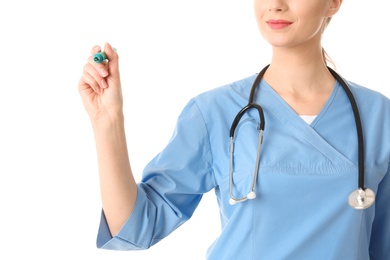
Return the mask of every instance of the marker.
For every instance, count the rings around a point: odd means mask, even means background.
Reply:
[[[107,57],[105,52],[99,52],[95,54],[93,58],[93,59],[96,63],[100,63],[107,59]]]
[[[107,59],[107,56],[105,52],[99,52],[95,54],[93,59],[96,63],[100,63]],[[117,52],[117,49],[115,48],[112,49],[116,52]]]

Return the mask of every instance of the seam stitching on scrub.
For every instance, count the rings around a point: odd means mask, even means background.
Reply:
[[[251,251],[252,259],[255,260],[254,255],[255,242],[254,235],[254,231],[253,233],[254,228],[252,228],[250,232],[251,232],[252,244],[252,249]],[[252,227],[255,227],[255,220],[254,222],[255,216],[254,207],[253,203],[254,204],[253,200],[251,201],[252,217]]]
[[[357,239],[356,244],[359,244],[359,240],[361,239],[362,230],[363,226],[363,221],[364,223],[363,219],[365,215],[362,213],[365,211],[361,210],[360,211],[360,225],[358,233],[359,231],[359,233],[356,239]],[[356,247],[356,255],[358,258],[359,254],[359,248],[361,247]],[[369,243],[368,244],[369,246]]]
[[[251,81],[254,81],[257,74],[255,74],[253,75],[248,77],[243,79],[243,80],[237,81],[227,85],[228,87],[241,97],[246,100],[247,103],[247,100],[248,102],[250,89],[249,90],[245,89],[249,86],[245,84],[241,84],[245,81],[251,79]]]
[[[205,128],[207,133],[207,139],[206,137],[208,144],[208,149],[211,156],[211,163],[209,167],[210,167],[212,176],[214,181],[214,188],[217,184],[217,180],[216,182],[214,171],[213,172],[214,159],[213,152],[211,146],[210,135],[209,130],[206,123],[205,119],[201,110],[198,104],[194,98],[193,101],[197,109],[198,110],[203,122]]]
[[[115,236],[115,238],[126,243],[130,244],[135,247],[140,248],[148,248],[143,245],[142,246],[142,242],[141,244],[137,244],[127,240],[127,239],[124,238],[119,236]]]
[[[269,173],[276,174],[298,175],[315,176],[329,176],[337,174],[349,174],[348,171],[352,174],[356,174],[357,167],[355,166],[336,165],[331,167],[306,167],[298,166],[300,167],[278,166],[263,166],[259,172],[259,174],[265,174]],[[315,174],[310,174],[306,172],[315,172]]]

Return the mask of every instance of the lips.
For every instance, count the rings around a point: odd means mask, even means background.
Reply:
[[[282,29],[287,27],[291,25],[293,23],[290,21],[279,19],[271,19],[266,21],[269,27],[274,30]]]

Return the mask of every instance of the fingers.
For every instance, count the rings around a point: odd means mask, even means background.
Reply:
[[[107,84],[106,79],[102,76],[99,73],[91,64],[92,63],[88,63],[84,66],[84,70],[80,81],[80,85],[87,85],[93,89],[96,93],[101,93],[101,90],[108,87]]]
[[[101,47],[97,45],[95,46],[91,49],[91,55],[93,55],[99,52],[101,52]]]
[[[116,79],[119,79],[119,65],[118,63],[119,57],[116,50],[108,43],[105,43],[104,50],[107,56],[108,62],[109,60],[108,65],[110,76],[111,76]]]
[[[112,79],[116,82],[119,82],[118,56],[116,52],[109,43],[105,43],[104,50],[106,53],[108,61],[100,63],[96,63],[93,59],[94,54],[102,51],[101,46],[94,46],[91,50],[91,55],[88,59],[87,65],[85,64],[82,76],[79,83],[80,87],[84,86],[84,88],[88,86],[93,89],[96,93],[101,93],[102,89],[108,88],[108,77]]]
[[[111,61],[117,61],[118,59],[118,55],[116,49],[113,48],[109,43],[105,43],[105,47],[104,48],[105,52],[107,55],[108,60]]]

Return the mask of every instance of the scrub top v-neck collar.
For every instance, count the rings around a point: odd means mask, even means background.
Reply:
[[[326,114],[328,110],[331,106],[337,94],[341,88],[340,83],[336,81],[331,94],[326,103],[314,121],[309,125],[294,111],[268,83],[262,80],[259,87],[260,90],[255,97],[255,102],[260,103],[267,112],[272,114],[282,122],[287,127],[291,130],[294,135],[299,136],[299,138],[306,141],[315,147],[331,161],[337,164],[346,164],[351,166],[355,164],[336,149],[313,128],[317,125]]]
[[[313,127],[319,122],[326,112],[332,103],[335,97],[341,86],[337,80],[335,83],[330,96],[318,115],[316,117],[311,124],[307,124],[290,106],[268,83],[264,79],[260,83],[260,89],[263,89],[271,94],[278,102],[278,109],[272,110],[270,111],[282,119],[287,119],[291,123],[292,120],[294,120],[294,125],[299,126],[305,127],[310,126],[308,127]],[[284,108],[283,110],[279,109],[282,107]]]

